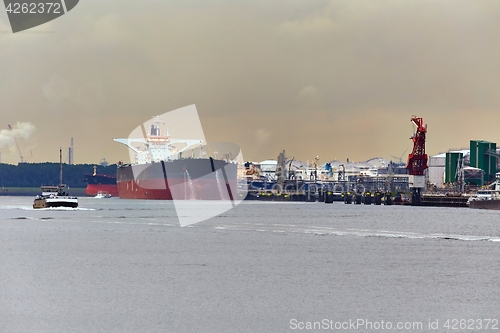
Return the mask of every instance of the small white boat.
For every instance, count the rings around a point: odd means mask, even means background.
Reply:
[[[97,198],[110,198],[112,197],[111,194],[105,191],[98,191],[96,196],[94,197]]]

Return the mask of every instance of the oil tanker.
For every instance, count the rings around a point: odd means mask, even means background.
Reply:
[[[206,146],[202,140],[191,140],[171,139],[169,133],[162,134],[160,128],[161,121],[157,116],[147,132],[145,138],[131,138],[123,139],[115,138],[114,141],[125,145],[131,150],[131,158],[135,163],[126,164],[122,162],[118,162],[116,181],[119,197],[123,199],[191,200],[234,200],[237,192],[237,164],[232,161],[207,157]]]

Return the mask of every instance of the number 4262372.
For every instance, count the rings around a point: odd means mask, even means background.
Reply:
[[[27,14],[47,14],[51,13],[56,14],[61,14],[61,4],[56,2],[57,3],[47,2],[41,2],[39,3],[9,3],[6,9],[7,13],[22,14],[20,13]]]

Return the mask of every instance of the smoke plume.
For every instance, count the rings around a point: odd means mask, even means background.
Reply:
[[[15,149],[16,141],[17,139],[29,140],[33,134],[35,130],[35,126],[29,122],[17,122],[15,125],[8,129],[4,129],[0,130],[0,149],[5,148],[10,148],[11,150]]]

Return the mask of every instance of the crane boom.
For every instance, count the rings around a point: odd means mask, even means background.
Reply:
[[[14,141],[20,156],[21,162],[22,163],[24,162],[22,154],[16,139],[14,135],[13,134],[13,139]],[[12,128],[10,124],[9,123],[8,127],[11,132],[12,130]]]

